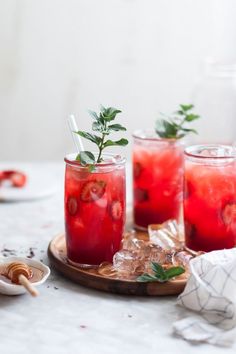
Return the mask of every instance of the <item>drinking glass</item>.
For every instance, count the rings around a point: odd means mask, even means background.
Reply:
[[[119,250],[124,229],[126,201],[125,194],[125,159],[117,155],[107,154],[103,154],[103,162],[97,164],[94,171],[90,172],[88,167],[81,166],[79,162],[75,159],[77,155],[73,154],[65,158],[66,165],[65,178],[65,222],[66,238],[68,259],[71,264],[78,266],[85,266],[98,265],[102,262],[106,261],[111,262],[114,254]]]
[[[133,204],[134,223],[136,228],[145,229],[150,224],[160,224],[170,219],[179,220],[183,196],[183,146],[182,141],[174,139],[165,139],[157,137],[154,133],[145,131],[136,131],[133,135],[134,140],[133,149]]]
[[[233,248],[236,244],[236,159],[235,148],[231,146],[215,144],[208,144],[206,145],[196,145],[186,148],[185,153],[185,171],[184,194],[184,212],[185,236],[186,246],[190,249],[197,251],[209,251],[227,248]]]

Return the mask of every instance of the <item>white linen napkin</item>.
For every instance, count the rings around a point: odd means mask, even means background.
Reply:
[[[236,338],[236,331],[234,328],[236,325],[236,249],[228,249],[230,250],[215,251],[204,254],[190,261],[190,275],[183,293],[178,296],[177,304],[192,311],[189,317],[179,320],[173,324],[173,332],[186,340],[193,342],[205,342],[216,345],[223,346],[231,346]]]

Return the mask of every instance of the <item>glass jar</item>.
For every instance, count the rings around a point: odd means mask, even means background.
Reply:
[[[133,134],[134,141],[133,150],[133,210],[135,227],[140,228],[146,228],[150,224],[160,224],[170,219],[175,219],[179,221],[182,203],[183,177],[183,144],[180,140],[159,138],[155,133],[144,131],[138,131]]]
[[[212,144],[206,145],[196,145],[186,148],[185,154],[184,213],[185,235],[186,246],[190,249],[197,251],[209,251],[227,248],[233,248],[236,244],[236,150],[231,146]]]
[[[119,156],[108,154],[103,154],[103,162],[98,164],[93,172],[89,172],[88,168],[81,166],[79,162],[75,160],[77,154],[72,154],[65,158],[66,165],[65,178],[65,222],[66,238],[68,259],[73,265],[84,266],[98,265],[105,261],[112,262],[113,255],[120,249],[120,245],[124,229],[126,210],[125,185],[125,159]]]
[[[201,117],[202,118],[194,123],[194,124],[199,134],[194,137],[194,141],[198,143],[211,143],[232,144],[236,139],[235,118],[236,120],[236,62],[229,63],[221,62],[211,59],[209,59],[205,62],[204,71],[197,83],[193,92],[193,102],[196,110]]]

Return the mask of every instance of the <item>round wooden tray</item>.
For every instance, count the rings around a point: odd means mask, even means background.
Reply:
[[[67,255],[65,238],[65,234],[60,234],[51,241],[48,248],[48,255],[52,266],[64,275],[64,276],[81,285],[91,288],[112,293],[128,295],[138,295],[145,296],[143,295],[153,296],[176,295],[182,292],[186,284],[187,276],[182,275],[180,278],[164,283],[141,283],[134,280],[123,280],[106,277],[99,274],[96,269],[83,269],[70,265],[67,261]]]

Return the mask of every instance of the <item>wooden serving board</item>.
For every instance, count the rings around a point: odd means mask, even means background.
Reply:
[[[128,295],[154,296],[175,295],[180,294],[184,289],[187,279],[187,275],[182,275],[177,279],[164,283],[143,283],[132,280],[115,279],[98,274],[97,269],[86,269],[78,268],[68,263],[65,238],[65,234],[60,234],[51,241],[48,248],[48,255],[52,266],[66,277],[77,283],[86,287],[93,288],[95,289],[112,293]]]

